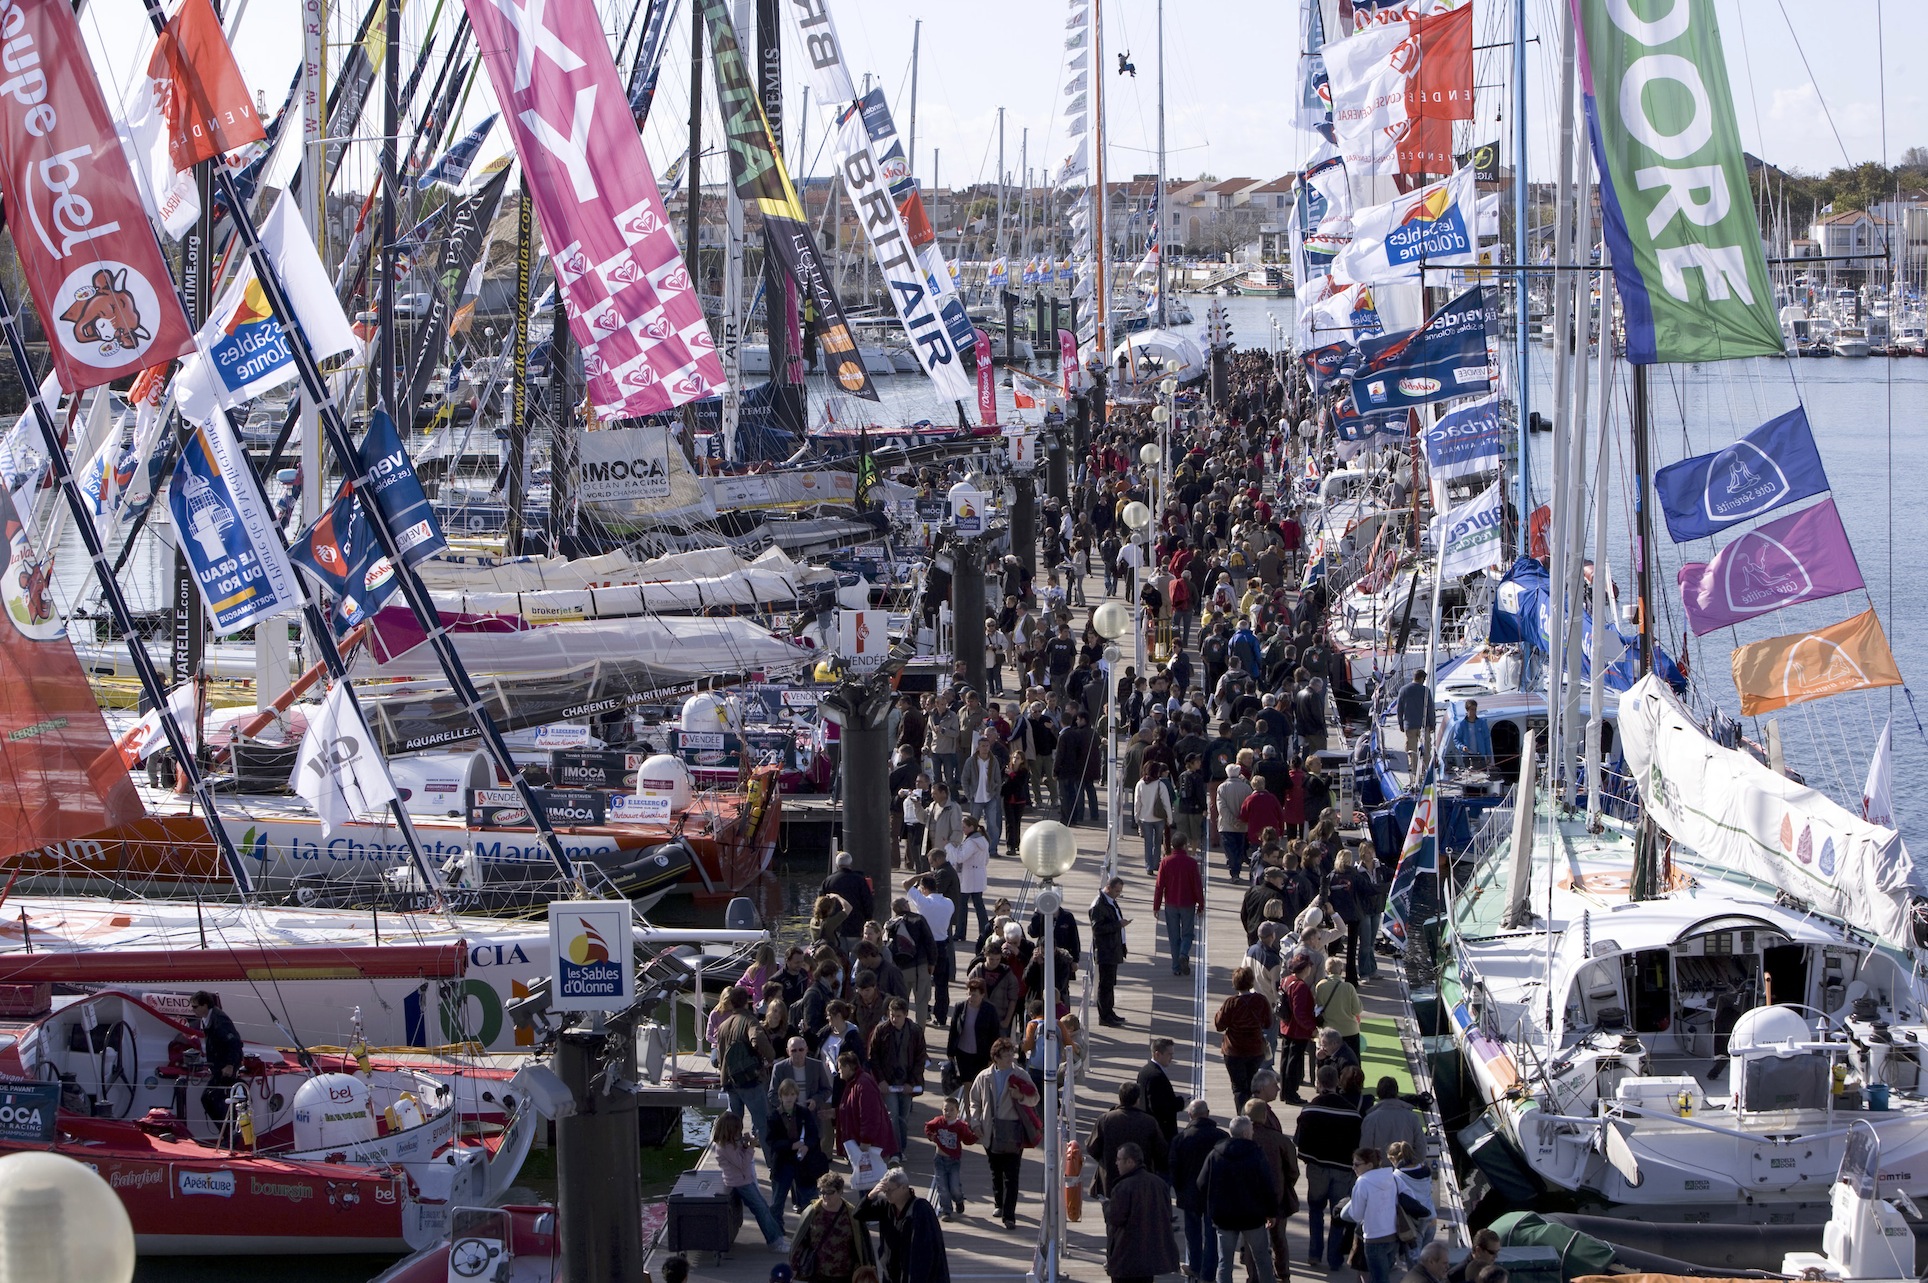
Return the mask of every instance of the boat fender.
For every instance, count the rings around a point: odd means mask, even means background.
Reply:
[[[1083,1151],[1079,1142],[1072,1140],[1067,1143],[1065,1151],[1065,1167],[1063,1181],[1064,1210],[1067,1221],[1076,1222],[1081,1221],[1082,1207],[1082,1185]]]

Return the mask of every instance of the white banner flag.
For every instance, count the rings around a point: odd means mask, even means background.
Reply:
[[[1444,180],[1406,194],[1389,203],[1360,209],[1352,215],[1350,242],[1334,257],[1331,270],[1335,279],[1348,282],[1379,283],[1420,278],[1422,265],[1432,267],[1477,263],[1477,202],[1473,169],[1466,166]],[[1445,276],[1436,274],[1426,283],[1443,284]]]
[[[1895,828],[1892,803],[1892,765],[1890,747],[1891,724],[1885,724],[1874,751],[1862,797],[1864,817],[1868,822],[1890,829]]]
[[[359,814],[385,806],[397,796],[385,763],[352,701],[345,683],[337,683],[309,724],[290,783],[296,793],[315,807],[325,839],[333,826],[354,820]]]
[[[1500,481],[1496,479],[1493,484],[1474,498],[1434,520],[1430,528],[1430,536],[1441,560],[1439,573],[1442,578],[1452,578],[1489,567],[1503,565],[1502,532],[1504,521],[1504,499]]]

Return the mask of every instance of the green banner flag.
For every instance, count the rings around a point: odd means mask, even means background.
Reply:
[[[1571,0],[1581,38],[1580,66],[1593,152],[1598,166],[1605,235],[1624,309],[1628,360],[1636,363],[1716,361],[1784,352],[1711,0],[1674,0],[1670,7],[1617,0]]]

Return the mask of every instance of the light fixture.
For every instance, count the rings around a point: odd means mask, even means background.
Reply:
[[[1143,531],[1152,521],[1152,511],[1143,502],[1135,500],[1125,505],[1121,515],[1124,522],[1134,532]]]
[[[1151,418],[1155,423],[1163,424],[1169,421],[1169,411],[1165,405],[1161,404],[1154,406],[1151,412]]]
[[[135,1267],[135,1241],[130,1219],[118,1194],[91,1167],[68,1157],[46,1152],[16,1152],[0,1160],[0,1273],[9,1278],[44,1280],[86,1280],[90,1283],[129,1283]]]
[[[1100,635],[1110,641],[1114,641],[1128,633],[1132,625],[1131,612],[1120,602],[1108,601],[1101,604],[1091,613],[1091,625]]]
[[[1032,875],[1046,882],[1065,876],[1075,864],[1078,854],[1076,835],[1069,827],[1056,821],[1046,820],[1032,824],[1022,835],[1019,852],[1021,861]]]
[[[1140,449],[1139,456],[1142,464],[1148,468],[1157,466],[1161,458],[1161,452],[1159,446],[1155,443],[1147,443]],[[1157,407],[1161,412],[1164,407]],[[1157,420],[1163,422],[1163,417]]]
[[[1178,381],[1175,377],[1169,376],[1161,382],[1161,390],[1163,394],[1169,397],[1175,395],[1178,389]]]

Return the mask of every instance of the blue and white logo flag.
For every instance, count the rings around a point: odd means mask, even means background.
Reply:
[[[1422,430],[1429,472],[1433,479],[1442,481],[1498,470],[1502,465],[1501,431],[1497,396],[1488,396],[1441,416],[1434,424]]]
[[[446,546],[446,539],[391,417],[379,409],[372,417],[368,431],[357,448],[362,466],[379,508],[407,564],[412,566]]]
[[[1421,328],[1395,335],[1360,339],[1361,363],[1351,382],[1353,399],[1362,414],[1416,406],[1439,400],[1492,391],[1492,373],[1487,343],[1488,327],[1484,290],[1476,285],[1433,314]]]
[[[1429,534],[1441,560],[1439,574],[1449,579],[1484,569],[1503,565],[1502,531],[1504,524],[1504,498],[1500,479],[1471,500],[1434,519]]]
[[[216,409],[187,441],[176,464],[168,501],[178,544],[187,559],[217,635],[227,635],[266,619],[301,609],[301,592],[274,520],[250,474],[248,459],[238,444],[224,414]]]
[[[349,694],[347,682],[336,684],[308,723],[290,781],[294,792],[309,802],[319,816],[324,840],[335,826],[351,822],[359,816],[386,806],[398,796],[376,743]]]
[[[1436,786],[1428,783],[1415,805],[1393,878],[1389,886],[1382,928],[1395,940],[1403,942],[1407,939],[1412,916],[1414,895],[1423,878],[1437,879],[1437,805]],[[1437,904],[1437,884],[1429,888],[1425,903]]]
[[[1477,205],[1474,170],[1468,165],[1447,178],[1387,203],[1361,209],[1352,214],[1351,241],[1333,258],[1332,271],[1337,280],[1377,283],[1420,278],[1422,267],[1470,266],[1477,263]]]
[[[497,114],[491,114],[461,139],[451,146],[435,164],[417,180],[418,190],[426,190],[437,183],[452,189],[459,188],[466,178],[481,147],[497,120]]]
[[[1677,543],[1708,536],[1830,488],[1803,406],[1795,407],[1718,452],[1682,460],[1657,471],[1654,480],[1670,536]]]

